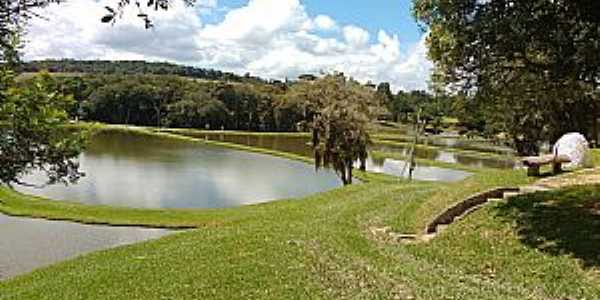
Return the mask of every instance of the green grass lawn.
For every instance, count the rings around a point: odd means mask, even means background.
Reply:
[[[409,245],[388,241],[372,234],[370,228],[388,226],[399,232],[417,233],[422,231],[426,223],[446,207],[478,191],[498,186],[514,186],[531,182],[523,170],[486,170],[458,183],[433,183],[396,181],[386,177],[374,177],[362,184],[345,187],[299,199],[282,200],[260,205],[214,210],[146,210],[88,206],[29,197],[0,189],[0,211],[17,214],[92,222],[174,227],[191,226],[199,228],[151,241],[90,254],[0,283],[0,299],[293,299],[297,298],[404,299],[600,299],[600,260],[599,219],[600,187],[589,186],[515,198],[505,203],[491,204],[449,227],[431,242]]]

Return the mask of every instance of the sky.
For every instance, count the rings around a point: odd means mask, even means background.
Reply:
[[[70,0],[65,3],[44,8],[45,19],[33,19],[28,26],[24,54],[26,60],[51,58],[96,59],[165,61],[205,68],[212,68],[242,74],[247,73],[269,79],[293,79],[302,74],[339,71],[364,82],[390,82],[394,90],[426,89],[432,63],[426,58],[425,33],[419,28],[411,14],[411,0],[198,0],[193,8],[183,6],[183,1],[175,0],[168,11],[147,11],[156,26],[147,31],[137,16],[138,10],[132,6],[113,25],[100,23],[100,19],[106,12],[104,6],[115,4],[116,0]]]

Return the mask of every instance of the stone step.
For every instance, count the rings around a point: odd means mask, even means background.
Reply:
[[[506,200],[510,198],[515,197],[523,194],[520,192],[505,192],[503,195],[503,199]]]
[[[499,198],[488,198],[488,202],[503,202],[504,200],[505,199]]]
[[[549,191],[552,189],[543,186],[535,185],[530,185],[528,186],[524,186],[520,188],[520,192],[524,194],[530,193],[541,192]]]

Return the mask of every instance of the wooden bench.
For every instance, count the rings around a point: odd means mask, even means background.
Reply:
[[[540,167],[548,164],[552,164],[553,168],[553,173],[556,174],[562,172],[562,164],[571,162],[567,156],[563,155],[557,155],[559,156],[551,154],[547,155],[538,156],[530,157],[526,157],[521,160],[524,165],[528,168],[527,175],[530,176],[540,176]]]

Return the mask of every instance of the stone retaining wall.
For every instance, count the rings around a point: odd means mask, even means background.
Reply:
[[[503,198],[505,192],[518,192],[519,188],[497,188],[473,195],[462,201],[447,209],[433,220],[426,228],[426,234],[432,234],[437,232],[437,227],[440,225],[449,225],[457,218],[467,213],[472,209],[485,203],[490,199],[499,198]]]

